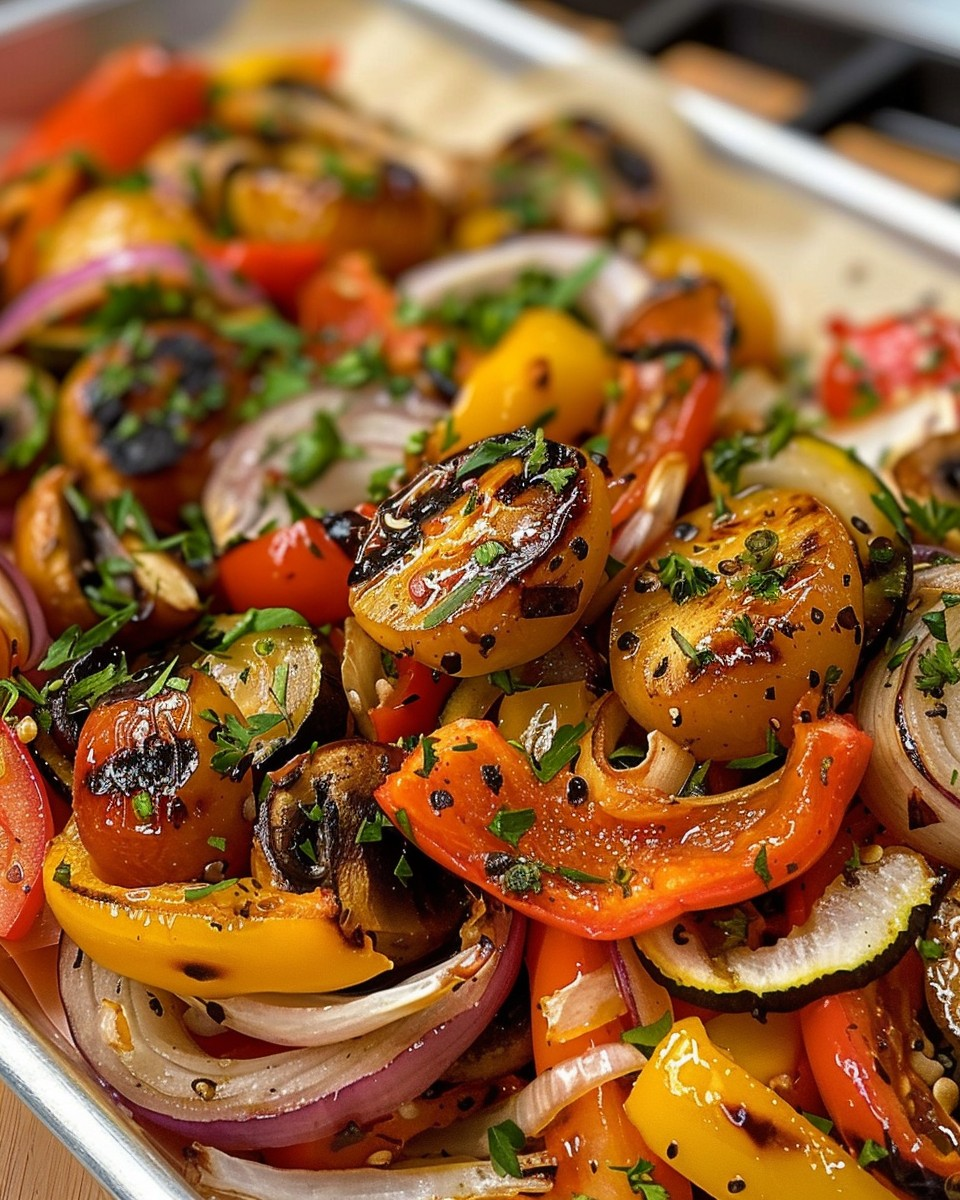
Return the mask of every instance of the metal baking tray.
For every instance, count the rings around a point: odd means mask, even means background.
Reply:
[[[117,1200],[197,1200],[197,1194],[181,1177],[169,1151],[153,1141],[102,1090],[78,1060],[68,1041],[44,1020],[12,963],[0,954],[0,1077],[37,1115]],[[209,39],[240,6],[241,0],[61,0],[4,0],[0,9],[0,122],[13,127],[35,114],[80,76],[102,52],[131,39],[153,37],[178,46]],[[675,94],[676,108],[713,146],[743,162],[887,227],[943,261],[960,264],[960,215],[868,170],[847,163],[792,133],[761,122],[708,97],[680,89]],[[567,29],[499,0],[384,0],[441,26],[447,36],[464,41],[506,73],[525,66],[572,69],[596,51]],[[317,38],[324,36],[323,6],[302,0],[303,11],[316,14]],[[609,49],[624,62],[629,52]]]

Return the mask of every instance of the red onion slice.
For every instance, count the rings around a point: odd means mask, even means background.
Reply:
[[[311,430],[316,415],[322,411],[334,418],[342,441],[356,452],[333,463],[307,486],[294,489],[307,505],[330,511],[347,511],[366,500],[372,472],[403,462],[405,445],[411,434],[431,426],[448,411],[445,407],[415,395],[396,401],[380,388],[367,388],[351,392],[326,387],[273,408],[242,428],[229,440],[204,489],[202,504],[215,544],[221,549],[237,537],[253,537],[272,520],[287,526],[291,520],[287,500],[276,484],[285,471],[293,437]]]
[[[618,988],[635,1026],[653,1024],[666,1012],[673,1014],[672,1000],[666,989],[652,978],[639,961],[633,939],[623,939],[609,944],[609,951]]]
[[[13,616],[22,618],[22,626],[26,631],[26,653],[17,664],[24,670],[30,670],[39,663],[45,654],[51,640],[41,606],[34,590],[17,566],[4,554],[0,552],[0,612],[7,611]]]
[[[489,1162],[470,1162],[406,1165],[400,1168],[333,1170],[318,1171],[276,1168],[232,1157],[205,1146],[195,1145],[190,1152],[187,1173],[190,1182],[217,1196],[248,1197],[262,1200],[380,1200],[387,1194],[394,1200],[466,1200],[524,1195],[551,1191],[552,1182],[546,1175],[527,1175],[520,1179],[500,1175]],[[518,1156],[521,1169],[541,1164],[533,1156]]]
[[[47,325],[91,307],[104,297],[106,285],[156,277],[167,284],[208,290],[225,307],[237,308],[263,303],[263,296],[257,289],[238,280],[229,270],[179,248],[163,244],[151,244],[120,250],[55,276],[38,280],[13,300],[0,317],[0,353],[11,349]]]
[[[198,999],[183,998],[199,1012],[208,1013],[214,1008],[217,1024],[277,1045],[302,1047],[332,1045],[371,1033],[434,1004],[455,987],[476,974],[493,953],[494,916],[481,906],[481,911],[464,925],[465,945],[448,958],[392,986],[360,995],[249,995],[217,1000],[214,1006]]]
[[[59,972],[61,995],[75,1045],[105,1085],[143,1116],[185,1138],[201,1140],[231,1150],[289,1145],[335,1132],[352,1120],[363,1125],[421,1094],[475,1040],[507,996],[520,968],[524,936],[524,921],[502,909],[495,914],[494,952],[472,978],[431,1006],[375,1032],[337,1046],[287,1051],[252,1060],[216,1058],[199,1050],[183,1025],[184,1004],[168,993],[152,993],[139,984],[97,966],[64,935],[61,947]]]
[[[569,275],[605,248],[606,244],[594,239],[564,234],[544,233],[513,238],[489,248],[450,256],[407,272],[398,280],[398,290],[411,300],[428,308],[436,307],[446,297],[466,298],[485,293],[495,293],[509,286],[523,270],[538,269],[560,276]],[[591,282],[585,286],[578,300],[579,307],[605,339],[612,340],[626,318],[648,294],[653,286],[651,277],[638,263],[608,246],[609,257]]]

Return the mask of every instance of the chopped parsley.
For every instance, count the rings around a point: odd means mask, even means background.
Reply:
[[[754,860],[753,867],[754,872],[763,883],[765,888],[769,888],[773,878],[768,865],[767,850],[766,845],[763,845]]]
[[[555,732],[550,746],[538,760],[531,758],[532,769],[540,782],[548,782],[570,763],[579,749],[579,742],[588,729],[586,722],[581,722],[576,725],[562,725]]]
[[[526,1136],[513,1120],[506,1120],[498,1124],[490,1127],[487,1132],[488,1144],[491,1162],[496,1173],[501,1177],[508,1176],[520,1179],[523,1175],[518,1158],[518,1151],[522,1150],[526,1141]]]
[[[960,529],[960,506],[945,502],[932,495],[926,503],[921,503],[909,496],[904,496],[904,502],[909,520],[925,539],[935,545],[942,545],[949,534]]]
[[[649,1024],[641,1025],[626,1031],[621,1034],[622,1041],[645,1050],[650,1050],[656,1047],[670,1030],[673,1020],[669,1010],[665,1010],[661,1016]]]
[[[250,754],[253,741],[272,729],[284,719],[280,713],[266,713],[252,714],[246,719],[238,718],[230,712],[221,717],[209,708],[200,713],[200,717],[214,726],[212,734],[218,749],[211,758],[211,766],[221,774],[228,774],[236,770]]]
[[[889,1156],[889,1151],[871,1138],[867,1138],[858,1156],[858,1164],[862,1167],[866,1168],[873,1164],[881,1161],[885,1159]]]
[[[486,828],[497,837],[515,848],[519,845],[520,838],[532,828],[536,822],[536,813],[532,808],[511,810],[503,807],[497,813]]]
[[[915,684],[919,692],[936,697],[941,697],[945,688],[960,683],[960,649],[954,650],[944,641],[937,641],[933,647],[919,656]]]
[[[669,1190],[653,1180],[654,1165],[641,1157],[632,1165],[619,1166],[608,1164],[608,1169],[625,1174],[629,1187],[634,1194],[639,1195],[645,1200],[670,1200]]]
[[[657,569],[662,585],[668,589],[675,603],[682,604],[694,597],[706,594],[718,582],[718,576],[706,568],[693,562],[681,554],[672,552],[657,561]]]

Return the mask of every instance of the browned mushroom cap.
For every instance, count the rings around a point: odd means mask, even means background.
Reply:
[[[473,200],[478,204],[509,211],[518,228],[555,228],[577,234],[607,236],[626,226],[650,231],[659,225],[663,215],[664,197],[660,178],[646,152],[603,121],[588,116],[573,115],[548,120],[516,135],[491,159],[485,179]]]
[[[25,361],[13,356],[1,356],[0,361],[0,507],[12,505],[24,491],[39,459],[49,444],[51,418],[56,398],[56,384],[48,374]]]
[[[189,572],[169,554],[145,544],[142,538],[126,531],[121,537],[78,490],[79,475],[70,468],[59,464],[38,477],[16,507],[13,534],[14,559],[36,592],[49,628],[55,637],[74,624],[87,630],[103,618],[107,608],[135,602],[138,610],[122,636],[126,645],[143,645],[173,636],[197,620],[202,603]]]
[[[198,209],[215,225],[222,218],[225,186],[231,175],[240,168],[265,164],[270,160],[270,151],[264,143],[252,137],[225,133],[213,128],[205,128],[166,138],[154,148],[144,161],[144,166],[153,180]]]
[[[194,321],[169,321],[147,325],[136,337],[123,337],[84,356],[65,379],[55,429],[58,446],[65,462],[79,472],[89,496],[101,502],[131,489],[157,527],[166,531],[175,528],[180,507],[198,499],[211,465],[211,447],[216,438],[229,428],[246,390],[246,375],[239,369],[237,346]]]
[[[377,161],[400,163],[417,175],[428,189],[445,203],[453,202],[461,190],[464,165],[460,160],[365,114],[353,110],[345,102],[314,86],[290,82],[278,82],[264,86],[227,90],[213,100],[213,118],[227,128],[276,141],[301,139],[320,144],[328,149],[363,151]]]
[[[940,951],[939,956],[925,958],[925,987],[927,1003],[934,1022],[950,1043],[956,1053],[960,1054],[960,884],[954,884],[941,901],[930,922],[926,936]]]
[[[404,165],[376,160],[366,153],[333,151],[301,144],[284,156],[284,166],[241,168],[232,174],[225,187],[225,209],[230,222],[242,236],[274,242],[315,241],[324,244],[333,255],[361,248],[372,254],[381,268],[391,275],[423,261],[438,249],[447,222],[441,204],[423,187],[417,175]]]
[[[933,501],[960,507],[960,431],[930,436],[921,444],[895,461],[891,469],[894,481],[903,498],[913,500],[925,507]],[[942,536],[942,544],[954,550],[960,550],[960,530],[953,529]],[[930,529],[919,526],[911,520],[920,541],[928,542],[932,540]]]
[[[341,924],[348,936],[370,933],[378,950],[399,965],[413,963],[443,945],[460,927],[467,901],[464,886],[406,842],[380,811],[372,794],[404,757],[397,747],[353,739],[335,742],[299,757],[270,777],[273,785],[258,815],[254,840],[269,866],[272,884],[302,893],[325,886],[335,890],[341,906]]]

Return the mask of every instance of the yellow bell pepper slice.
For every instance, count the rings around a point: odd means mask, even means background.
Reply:
[[[331,48],[321,47],[317,49],[266,49],[232,57],[215,68],[214,85],[225,88],[261,87],[279,79],[292,79],[320,86],[327,84],[335,71],[338,59],[336,51]]]
[[[617,377],[617,360],[608,354],[600,338],[564,311],[534,307],[523,313],[500,343],[478,363],[466,379],[451,412],[451,421],[442,421],[428,443],[428,458],[446,457],[484,438],[540,423],[547,437],[562,442],[574,442],[579,434],[595,426],[605,398],[605,388]]]
[[[772,1200],[776,1197],[801,1197],[805,1200],[889,1200],[890,1193],[826,1135],[803,1118],[788,1104],[712,1044],[700,1019],[691,1018],[675,1024],[645,1066],[626,1104],[626,1113],[652,1150],[697,1185],[714,1196],[742,1195],[745,1200]]]
[[[101,966],[139,981],[147,986],[208,999],[263,992],[297,993],[334,991],[359,984],[391,968],[391,960],[374,950],[369,938],[359,945],[347,940],[339,929],[337,902],[324,890],[303,894],[282,892],[246,877],[224,885],[170,884],[132,890],[104,883],[94,873],[73,821],[49,845],[44,864],[44,894],[66,935]]]

